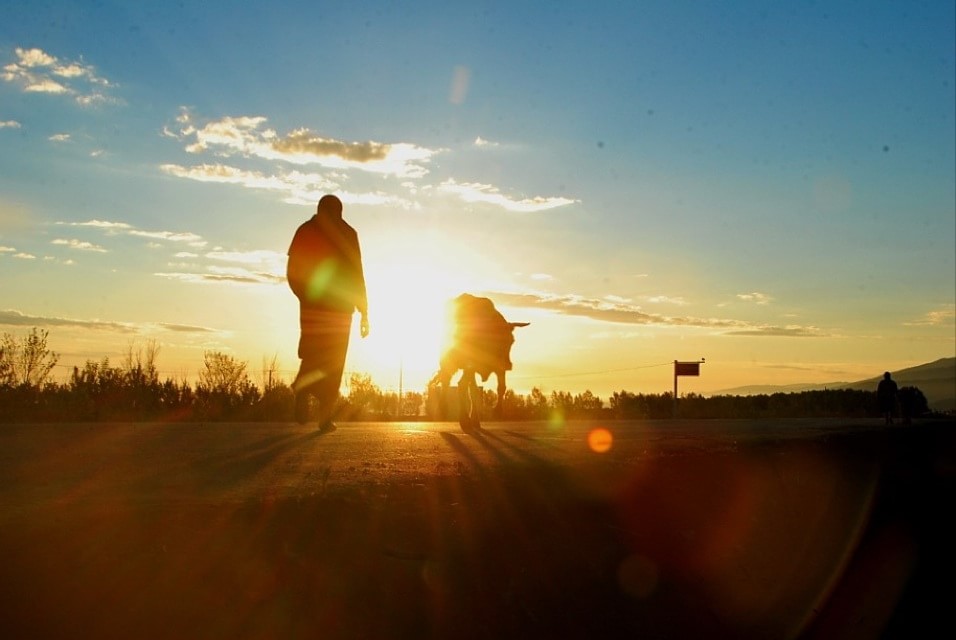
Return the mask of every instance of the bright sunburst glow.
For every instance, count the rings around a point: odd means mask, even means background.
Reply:
[[[467,282],[436,265],[448,264],[443,256],[434,255],[438,248],[413,247],[395,243],[406,248],[401,256],[391,260],[380,259],[366,262],[365,268],[370,310],[371,333],[366,340],[354,343],[357,369],[366,369],[382,387],[397,386],[400,373],[407,390],[422,390],[438,368],[440,353],[446,329],[446,313],[448,301],[468,289]]]

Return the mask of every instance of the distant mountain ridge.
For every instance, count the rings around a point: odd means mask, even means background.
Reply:
[[[956,411],[956,358],[943,358],[932,362],[896,371],[891,371],[892,376],[899,386],[914,386],[919,388],[925,396],[931,409],[939,411]],[[835,382],[822,384],[750,385],[721,390],[709,395],[740,395],[744,396],[779,393],[794,393],[827,389],[840,389],[875,390],[882,374],[856,382]]]

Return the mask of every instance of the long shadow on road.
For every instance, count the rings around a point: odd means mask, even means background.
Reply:
[[[939,610],[946,596],[931,589],[936,580],[951,577],[953,528],[943,517],[953,500],[954,436],[941,428],[880,439],[869,433],[851,433],[825,441],[783,441],[729,451],[660,455],[616,466],[604,492],[595,491],[576,466],[552,463],[495,432],[476,438],[442,433],[441,440],[466,462],[456,473],[369,480],[313,495],[259,493],[241,501],[141,501],[132,509],[124,501],[82,500],[51,508],[7,514],[0,532],[0,636],[9,637],[185,638],[449,638],[638,637],[781,638],[878,637],[882,627],[898,632],[894,638],[947,620]],[[271,434],[265,431],[236,446],[193,455],[174,467],[198,465],[187,486],[238,487],[308,447],[315,433]],[[886,597],[890,577],[906,582],[906,566],[913,570],[899,606]],[[158,460],[142,477],[161,478],[166,467]],[[887,559],[902,574],[886,575]],[[868,598],[878,586],[878,608]]]

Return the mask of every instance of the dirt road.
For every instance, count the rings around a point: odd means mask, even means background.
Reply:
[[[488,423],[483,433],[469,436],[450,423],[352,423],[329,435],[291,424],[124,424],[0,425],[0,635],[6,637],[191,638],[283,638],[720,637],[747,638],[904,636],[930,623],[954,626],[935,581],[953,576],[952,528],[947,516],[956,496],[956,427],[951,420],[886,429],[877,421],[665,421],[590,423]]]

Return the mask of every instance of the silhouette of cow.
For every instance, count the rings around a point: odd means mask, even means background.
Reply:
[[[527,326],[528,322],[518,323],[508,322],[494,306],[493,302],[488,298],[462,294],[449,302],[449,334],[440,359],[440,367],[430,386],[439,388],[439,406],[442,417],[447,415],[445,392],[449,389],[452,377],[460,370],[462,374],[458,384],[459,408],[459,421],[463,430],[467,432],[480,429],[481,391],[474,376],[479,375],[484,383],[493,372],[497,380],[497,400],[494,411],[497,416],[501,415],[506,387],[506,371],[513,369],[509,353],[514,340],[513,332],[515,328]]]

